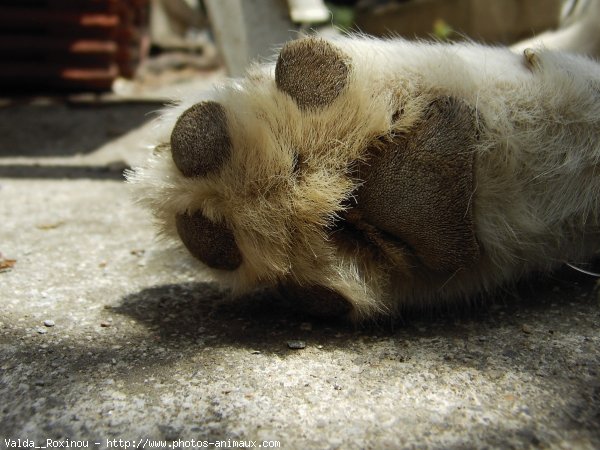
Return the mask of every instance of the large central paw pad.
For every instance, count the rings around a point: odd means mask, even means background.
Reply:
[[[423,118],[407,136],[398,136],[378,151],[360,173],[365,183],[358,192],[358,206],[367,222],[399,239],[410,246],[420,260],[430,269],[450,272],[473,265],[479,259],[479,247],[475,237],[471,200],[474,189],[473,172],[476,123],[473,110],[464,103],[454,98],[438,98],[430,105]]]

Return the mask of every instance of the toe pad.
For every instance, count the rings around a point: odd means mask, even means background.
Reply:
[[[341,51],[325,40],[316,38],[307,38],[288,43],[281,51],[276,65],[275,74],[276,83],[279,89],[291,96],[301,109],[311,109],[318,108],[328,105],[338,97],[347,84],[349,73],[349,65],[346,57]]]
[[[187,177],[200,177],[218,171],[229,157],[231,150],[231,144],[228,132],[226,115],[223,107],[218,103],[211,101],[207,101],[195,105],[184,112],[177,121],[171,135],[171,150],[173,159],[180,172]]]
[[[212,268],[224,270],[235,270],[242,264],[242,257],[232,232],[222,224],[213,222],[204,216],[201,212],[197,211],[191,215],[187,213],[178,214],[176,217],[176,229],[183,243],[193,256]]]

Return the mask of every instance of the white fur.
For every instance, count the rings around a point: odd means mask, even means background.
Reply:
[[[600,57],[600,0],[564,0],[558,29],[544,32],[537,36],[524,40],[513,45],[512,49],[518,53],[522,53],[526,48],[544,48],[577,53],[596,58]]]
[[[207,93],[187,93],[158,120],[155,138],[159,151],[130,177],[138,189],[137,196],[155,213],[162,234],[178,242],[173,220],[178,212],[202,210],[208,218],[225,222],[233,231],[245,262],[233,273],[207,269],[215,279],[239,293],[288,279],[303,285],[324,285],[344,295],[354,306],[353,317],[358,319],[396,311],[402,306],[466,298],[511,282],[531,272],[552,270],[565,262],[585,262],[599,249],[600,149],[600,67],[590,59],[541,49],[528,57],[507,50],[470,43],[452,44],[382,40],[356,36],[336,39],[333,43],[352,61],[349,87],[329,106],[317,111],[303,111],[274,84],[274,63],[250,68],[245,79],[227,80]],[[358,187],[345,170],[364,156],[366,147],[377,137],[409,131],[428,103],[439,95],[460,98],[476,110],[481,132],[475,151],[475,189],[472,196],[475,231],[482,253],[478,266],[451,274],[427,273],[400,258],[395,268],[334,244],[324,228],[334,220],[344,200]],[[195,103],[209,98],[220,103],[226,109],[233,149],[231,160],[220,173],[199,179],[187,179],[178,172],[168,152],[169,135],[179,115]],[[305,177],[299,182],[290,177],[294,151],[299,151],[308,162]],[[393,112],[402,106],[405,114],[393,123]]]

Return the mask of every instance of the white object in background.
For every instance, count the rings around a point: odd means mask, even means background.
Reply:
[[[190,38],[190,30],[198,30],[206,27],[206,18],[202,12],[198,9],[196,1],[188,0],[152,0],[150,12],[150,29],[151,39],[153,44],[163,48],[188,48],[201,47],[204,42],[198,42]]]
[[[269,57],[275,52],[277,46],[298,36],[294,25],[290,19],[287,2],[283,0],[205,0],[205,4],[216,40],[227,68],[229,75],[235,77],[243,75],[248,64],[253,60]]]
[[[331,17],[331,13],[325,5],[323,0],[287,0],[288,2],[291,20],[295,23],[317,23],[329,21]]]

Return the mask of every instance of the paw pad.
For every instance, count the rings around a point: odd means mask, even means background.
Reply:
[[[370,224],[409,245],[424,264],[432,270],[452,272],[472,265],[479,259],[479,247],[475,237],[471,203],[474,187],[473,173],[474,157],[473,149],[477,134],[475,113],[468,105],[454,98],[441,97],[432,102],[421,121],[409,135],[395,137],[362,171],[361,176],[365,182],[357,194],[359,209]]]
[[[205,217],[201,212],[197,211],[191,215],[187,213],[178,214],[176,217],[176,229],[183,243],[192,255],[210,267],[215,269],[228,270],[234,270],[239,267],[242,262],[242,257],[232,232],[222,224],[216,223]]]
[[[231,143],[228,132],[226,115],[223,107],[218,103],[211,101],[207,101],[195,105],[184,112],[177,121],[171,135],[171,147],[172,157],[176,166],[185,177],[200,177],[218,171],[229,156],[231,151]]]
[[[351,303],[343,296],[337,292],[327,287],[317,285],[308,287],[304,287],[294,284],[280,285],[280,292],[287,298],[294,302],[294,306],[312,315],[323,318],[330,318],[341,317],[351,312],[353,308]]]
[[[346,57],[342,52],[326,41],[316,38],[310,38],[289,42],[281,51],[275,68],[275,80],[279,89],[291,96],[302,109],[318,108],[328,105],[336,99],[346,86],[350,70]]]

